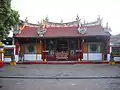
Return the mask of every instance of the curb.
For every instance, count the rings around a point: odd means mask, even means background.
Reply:
[[[87,62],[81,62],[83,61],[79,62],[53,62],[55,61],[51,62],[52,61],[44,62],[36,62],[32,61],[34,62],[17,62],[17,64],[109,64],[109,62],[108,61],[104,62],[93,62],[95,61]],[[115,62],[115,64],[120,64],[120,61],[116,61],[118,62]],[[11,64],[8,62],[4,62],[4,64]]]
[[[113,76],[115,77],[110,76],[106,76],[98,77],[43,77],[29,76],[0,76],[0,78],[11,79],[120,79],[120,76],[117,77]]]

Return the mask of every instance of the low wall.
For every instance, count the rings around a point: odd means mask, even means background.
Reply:
[[[102,53],[84,53],[83,56],[83,60],[102,60]]]
[[[36,61],[42,61],[42,55],[40,54],[35,55],[37,54],[24,54],[24,60],[34,61],[38,60]]]
[[[114,57],[115,62],[116,61],[120,61],[120,57]]]

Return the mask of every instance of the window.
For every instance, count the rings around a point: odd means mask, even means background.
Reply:
[[[5,49],[5,54],[3,55],[7,56],[11,56],[13,52],[13,49]]]
[[[46,50],[48,51],[47,54],[48,55],[53,56],[54,55],[55,47],[55,40],[49,39],[51,40],[46,40]]]
[[[91,53],[100,53],[100,44],[89,44],[88,47],[88,52]]]
[[[112,47],[112,52],[120,52],[120,47]]]
[[[73,40],[75,39],[71,40],[70,44],[69,42],[70,46],[70,55],[77,55],[76,49],[77,50],[78,49],[78,45],[77,40]]]
[[[27,54],[35,54],[36,52],[36,45],[34,44],[25,44],[25,49],[27,50],[25,50]]]

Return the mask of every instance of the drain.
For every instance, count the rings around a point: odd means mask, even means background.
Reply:
[[[1,86],[0,84],[0,88],[3,88],[2,84]]]
[[[20,67],[23,68],[28,68],[26,67],[22,66],[24,67]]]

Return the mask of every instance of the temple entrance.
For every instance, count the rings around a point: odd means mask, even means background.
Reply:
[[[60,52],[64,51],[64,52],[68,51],[68,44],[67,40],[62,39],[64,40],[61,39],[57,41],[57,51]]]
[[[68,50],[68,44],[67,40],[63,39],[59,39],[57,42],[57,49],[55,55],[57,60],[63,59],[68,60],[69,51]]]

